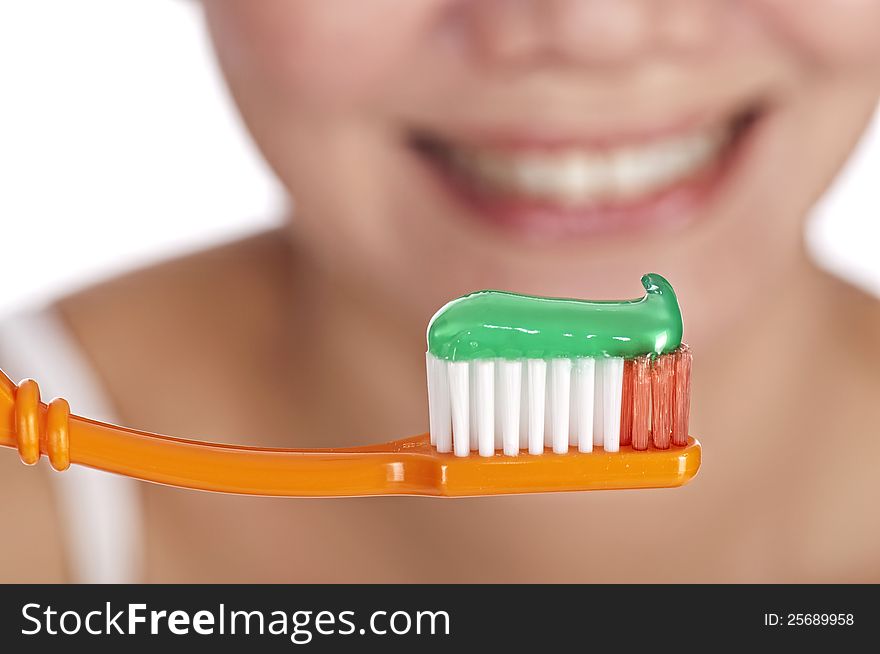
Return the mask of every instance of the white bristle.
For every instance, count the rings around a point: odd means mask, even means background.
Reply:
[[[435,358],[428,352],[426,355],[426,365],[429,413],[429,435],[431,445],[436,445],[436,435],[438,430],[437,426],[438,418],[437,414],[438,390],[437,385],[435,380],[437,367]]]
[[[595,359],[585,357],[577,359],[577,384],[576,388],[577,426],[577,433],[578,451],[583,452],[591,452],[593,448],[594,411]]]
[[[518,454],[520,447],[520,430],[522,386],[522,362],[501,360],[498,367],[499,373],[500,406],[498,408],[501,418],[499,422],[501,427],[503,451],[505,455],[514,456]]]
[[[552,448],[552,412],[553,408],[551,392],[552,386],[552,379],[547,379],[545,382],[544,409],[544,426],[543,430],[544,438],[544,449]]]
[[[501,376],[501,364],[505,361],[502,359],[498,359],[494,367],[495,372],[494,377],[494,394],[495,410],[496,414],[494,422],[494,446],[495,450],[501,450],[503,447],[502,434],[502,420],[498,417],[502,415],[504,411],[502,381]]]
[[[469,364],[465,362],[451,362],[447,364],[453,433],[454,452],[456,456],[468,456],[470,449],[470,417],[469,368]]]
[[[544,415],[546,394],[546,362],[541,359],[527,359],[528,375],[528,437],[529,453],[535,455],[544,453],[544,441],[545,419]]]
[[[602,446],[604,443],[604,428],[603,424],[604,410],[604,402],[603,398],[604,390],[603,376],[605,359],[600,358],[595,360],[594,397],[593,422],[593,446]]]
[[[478,440],[477,411],[477,407],[480,401],[479,388],[476,383],[476,378],[474,362],[468,364],[468,373],[470,393],[469,414],[469,450],[476,453],[479,445]]]
[[[521,376],[520,417],[520,433],[519,444],[520,450],[524,451],[529,449],[529,394],[528,369],[527,365],[522,365],[522,360],[520,360],[521,366]]]
[[[551,414],[552,446],[554,453],[561,454],[567,452],[569,447],[570,388],[572,363],[570,359],[555,358],[551,360]]]
[[[452,438],[450,409],[449,386],[447,375],[447,363],[435,357],[429,353],[426,357],[428,376],[429,414],[431,441],[440,453],[447,453],[452,451]]]
[[[487,359],[459,362],[446,361],[428,354],[426,358],[431,442],[441,452],[463,457],[475,452],[484,457],[490,457],[500,450],[507,456],[515,456],[525,449],[532,455],[542,455],[549,446],[556,454],[564,454],[574,447],[580,452],[591,452],[597,445],[612,453],[619,450],[624,359],[620,358]]]
[[[571,380],[570,384],[569,421],[569,448],[578,449],[578,408],[577,404],[578,400],[578,390],[579,378],[578,367],[575,360],[573,360],[570,376]]]
[[[603,377],[604,383],[603,392],[604,414],[603,420],[604,432],[603,447],[606,452],[619,452],[621,405],[624,362],[623,358],[616,357],[605,360],[603,367]]]
[[[477,398],[476,411],[476,418],[478,437],[478,449],[480,456],[487,457],[493,456],[495,451],[495,392],[494,387],[495,373],[494,369],[495,365],[494,360],[478,360],[473,362],[475,373],[475,394]]]

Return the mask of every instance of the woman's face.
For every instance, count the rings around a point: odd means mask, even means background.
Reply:
[[[799,257],[801,220],[842,162],[871,113],[880,90],[880,0],[649,0],[212,0],[203,4],[225,74],[251,132],[296,202],[295,231],[320,266],[401,314],[426,319],[440,303],[463,292],[489,287],[546,294],[598,297],[637,296],[642,272],[660,271],[680,290],[692,342],[709,329],[734,320],[733,310],[750,296],[773,292],[773,279]]]

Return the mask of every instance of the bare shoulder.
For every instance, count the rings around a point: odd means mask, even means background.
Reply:
[[[872,519],[863,502],[880,493],[880,478],[876,473],[876,462],[880,456],[880,444],[876,405],[880,392],[880,300],[840,279],[824,279],[826,301],[817,305],[816,310],[825,314],[811,317],[823,326],[814,352],[808,354],[815,363],[811,367],[814,389],[792,406],[793,413],[804,415],[803,432],[824,441],[826,445],[815,449],[811,464],[803,468],[810,471],[800,490],[806,508],[796,520],[803,529],[800,547],[805,561],[811,561],[810,576],[821,581],[877,581],[880,545],[880,522]]]
[[[27,467],[21,464],[15,452],[3,450],[0,454],[0,488],[5,499],[0,505],[0,533],[4,534],[0,564],[0,583],[57,583],[65,580],[66,574],[62,546],[62,537],[46,470]],[[43,461],[41,467],[48,465]]]
[[[880,439],[875,438],[877,433],[876,402],[880,392],[880,299],[840,279],[827,276],[818,283],[823,285],[823,292],[815,296],[822,299],[811,309],[815,315],[806,315],[802,318],[811,322],[813,326],[804,325],[805,330],[815,328],[810,351],[804,353],[810,364],[805,368],[813,380],[808,382],[816,391],[814,411],[835,420],[828,428],[848,435],[847,440],[854,445],[859,444],[856,450],[865,448],[880,455]]]
[[[279,299],[289,267],[289,246],[282,232],[266,232],[129,273],[84,290],[60,301],[58,307],[71,331],[100,376],[121,418],[136,426],[161,429],[163,417],[182,412],[173,403],[197,402],[221,391],[220,380],[230,377],[229,371],[255,357],[254,346],[268,339],[262,331],[278,323]]]
[[[853,381],[858,381],[866,387],[877,389],[880,385],[880,376],[877,372],[880,368],[880,298],[840,279],[828,276],[825,280],[828,291],[825,296],[831,298],[825,308],[829,340],[833,340],[834,350],[840,353],[855,376]]]
[[[89,332],[116,332],[121,322],[129,327],[143,326],[151,329],[163,325],[170,326],[168,318],[176,315],[166,310],[196,307],[209,320],[233,306],[234,300],[254,296],[285,263],[289,249],[282,233],[266,232],[166,261],[122,275],[83,290],[61,300],[58,305],[73,325]],[[188,320],[197,316],[187,315]]]

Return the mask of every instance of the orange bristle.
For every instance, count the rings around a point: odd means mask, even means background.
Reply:
[[[688,435],[689,412],[690,406],[692,355],[687,345],[682,344],[675,354],[673,423],[672,444],[678,446],[686,446]]]
[[[666,449],[670,447],[673,425],[674,375],[675,366],[674,355],[667,354],[657,357],[653,362],[651,368],[652,422],[652,438],[654,446],[659,449]]]
[[[631,442],[634,450],[644,450],[648,449],[651,419],[651,388],[650,359],[646,356],[640,356],[632,360],[632,405]]]

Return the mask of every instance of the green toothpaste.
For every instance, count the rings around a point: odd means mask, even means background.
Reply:
[[[463,361],[492,358],[516,359],[525,358],[632,357],[645,354],[659,355],[676,349],[681,344],[682,320],[677,298],[670,284],[659,274],[645,274],[641,280],[647,294],[639,299],[616,301],[589,301],[531,296],[488,290],[468,294],[445,305],[432,319],[428,328],[428,350],[435,357],[449,361]]]

